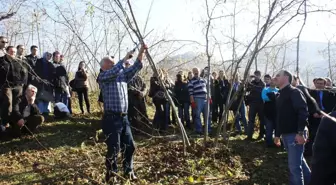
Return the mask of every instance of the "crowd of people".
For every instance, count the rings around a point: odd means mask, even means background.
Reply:
[[[83,96],[85,101],[88,113],[90,113],[90,105],[88,97],[88,75],[85,69],[85,62],[80,62],[74,79],[69,81],[68,73],[63,63],[64,58],[60,52],[56,51],[52,53],[46,51],[40,59],[38,56],[38,47],[34,45],[30,47],[30,55],[25,55],[25,45],[7,46],[8,42],[6,37],[0,35],[0,67],[1,107],[0,111],[1,119],[1,136],[6,134],[12,137],[16,137],[20,136],[22,132],[33,132],[37,127],[43,123],[45,118],[48,117],[50,112],[52,111],[51,102],[54,103],[53,111],[55,118],[63,118],[72,115],[71,104],[71,98],[72,92],[77,92],[80,106],[82,113],[84,113],[83,104]]]
[[[208,124],[208,132],[212,134],[212,126],[221,121],[226,107],[235,114],[234,123],[236,134],[247,134],[247,141],[253,140],[253,134],[258,133],[258,140],[264,139],[266,147],[276,147],[283,146],[288,155],[288,165],[290,173],[290,184],[297,185],[309,184],[313,185],[318,184],[330,185],[335,183],[335,163],[336,139],[333,133],[336,129],[334,121],[323,113],[330,113],[333,117],[336,103],[335,89],[330,78],[314,78],[314,88],[308,88],[300,84],[300,79],[283,69],[274,77],[267,74],[262,77],[261,72],[257,71],[247,80],[243,82],[238,74],[232,78],[227,78],[223,70],[211,73],[207,67],[202,70],[194,68],[186,74],[182,71],[178,72],[174,81],[170,79],[167,71],[159,69],[158,74],[151,77],[149,89],[138,73],[142,69],[143,55],[147,49],[147,45],[142,45],[134,64],[131,60],[134,50],[129,52],[125,57],[115,64],[113,57],[106,56],[100,61],[101,68],[97,81],[101,90],[98,100],[104,104],[104,115],[102,119],[102,130],[106,137],[107,150],[106,159],[106,181],[116,180],[115,172],[118,172],[117,157],[120,150],[124,150],[123,170],[126,177],[132,179],[137,178],[133,170],[133,156],[135,147],[130,126],[145,122],[149,123],[145,99],[148,94],[156,108],[152,126],[161,131],[165,130],[179,118],[187,129],[194,130],[198,134],[204,134],[204,124]],[[38,46],[30,46],[31,55],[24,56],[25,50],[24,45],[12,46],[6,46],[8,42],[6,37],[0,36],[0,66],[1,104],[0,108],[1,124],[1,133],[9,132],[16,137],[33,131],[44,122],[45,117],[49,115],[51,102],[54,102],[54,117],[67,117],[71,112],[71,92],[77,92],[81,112],[84,113],[83,100],[85,100],[87,110],[90,114],[90,104],[88,96],[88,75],[85,69],[85,62],[80,62],[73,80],[69,81],[68,72],[62,63],[64,59],[60,52],[56,51],[52,53],[44,52],[42,59],[37,56]],[[171,114],[172,107],[168,101],[165,90],[171,95],[178,110],[178,118]],[[307,164],[305,157],[313,155],[312,172]],[[259,120],[259,131],[255,132],[256,116]]]

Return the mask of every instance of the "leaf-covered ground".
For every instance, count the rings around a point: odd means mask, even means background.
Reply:
[[[248,142],[244,141],[245,136],[230,137],[228,148],[221,144],[218,148],[214,148],[212,139],[208,142],[208,146],[204,147],[203,139],[195,137],[191,138],[191,145],[188,149],[185,157],[183,153],[183,146],[179,139],[155,139],[145,135],[137,133],[135,139],[137,146],[134,162],[134,167],[139,180],[131,184],[250,184],[287,184],[287,168],[286,153],[279,149],[265,149],[263,142]],[[49,120],[39,129],[35,135],[39,142],[32,136],[27,136],[9,141],[0,141],[0,184],[103,184],[105,171],[104,158],[106,147],[101,138],[99,130],[101,114],[96,113],[89,116],[75,116],[71,119],[59,121]],[[178,128],[170,128],[171,132],[178,134]],[[124,181],[125,185],[130,183]]]

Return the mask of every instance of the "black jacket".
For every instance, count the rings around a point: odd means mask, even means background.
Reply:
[[[230,89],[230,84],[228,80],[225,80],[217,79],[214,84],[215,86],[215,100],[222,104],[225,104],[227,99],[228,93]]]
[[[163,88],[160,85],[157,77],[151,77],[150,82],[150,88],[148,96],[152,98],[154,104],[165,103],[167,101],[165,97]]]
[[[304,96],[302,92],[298,89],[290,85],[289,85],[278,91],[279,95],[276,100],[276,105],[277,109],[276,113],[277,117],[276,122],[277,127],[276,128],[276,136],[278,137],[282,134],[298,133],[299,131],[303,131],[308,124],[307,120],[309,115],[308,110],[307,104]]]
[[[190,102],[190,98],[188,90],[188,84],[185,82],[181,81],[177,81],[175,82],[174,91],[177,101],[181,107],[184,103],[188,103]]]
[[[63,93],[67,91],[67,87],[69,83],[69,81],[66,69],[63,65],[58,63],[54,63],[55,71],[54,86],[55,93],[56,92]]]
[[[9,61],[5,54],[5,56],[4,57],[0,57],[0,87],[4,88],[18,86],[23,86],[27,81],[28,77],[28,73],[27,69],[25,65],[22,61],[18,59],[14,59],[11,61]]]
[[[309,89],[308,91],[311,97],[313,97],[315,100],[320,109],[322,110],[322,108],[321,106],[323,105],[324,110],[323,111],[327,113],[328,113],[332,112],[334,108],[336,103],[335,100],[335,95],[334,93],[327,90],[320,90],[320,91],[315,89]],[[321,91],[322,92],[322,105],[321,104],[319,92]],[[316,113],[317,111],[313,112],[311,113]]]
[[[267,119],[272,121],[274,124],[276,120],[276,94],[273,92],[269,92],[271,93],[267,93],[267,95],[270,100],[270,101],[265,102],[264,105],[264,114]]]
[[[87,88],[88,86],[87,78],[88,80],[87,74],[84,70],[78,70],[75,75],[75,86],[76,90],[78,88]]]
[[[334,185],[336,182],[336,127],[336,123],[328,118],[324,117],[322,119],[318,129],[313,147],[312,169],[311,180],[310,185]],[[332,112],[330,115],[335,118],[336,116],[336,112]]]
[[[128,93],[129,99],[130,101],[135,100],[135,101],[139,99],[140,98],[145,98],[141,96],[140,97],[140,93],[145,93],[146,89],[146,85],[144,81],[139,75],[135,75],[128,84]],[[131,101],[130,103],[132,103]]]
[[[33,56],[32,54],[28,55],[27,54],[26,58],[28,62],[28,63],[31,67],[32,69],[36,69],[35,68],[38,58],[37,56]]]
[[[24,109],[28,106],[28,102],[25,96],[22,96],[21,99],[20,103],[16,106],[13,107],[12,119],[14,122],[18,122],[19,120],[24,118],[23,115]],[[32,104],[30,108],[30,115],[28,116],[32,116],[41,114],[36,104]]]
[[[247,86],[247,90],[245,91],[249,92],[249,95],[247,97],[248,103],[251,104],[263,104],[263,101],[261,95],[262,91],[266,85],[265,84],[262,80],[259,80],[258,82],[255,80],[251,81]]]
[[[237,95],[235,99],[234,99],[232,104],[230,108],[231,111],[232,109],[235,113],[237,111],[239,104],[242,98],[244,98],[244,86],[243,88],[239,87],[243,85],[243,84],[239,82],[239,85],[237,90],[236,91],[235,87],[233,87],[231,95],[231,99],[230,97],[231,100],[236,92],[237,94]],[[244,99],[242,100],[243,102],[241,103],[245,103],[244,100]]]
[[[53,92],[53,86],[55,75],[55,70],[54,66],[51,62],[47,61],[43,61],[43,58],[41,58],[37,60],[35,68],[35,71],[38,77],[36,80],[37,80],[37,88],[39,89],[38,93],[39,92],[43,89],[49,92]]]

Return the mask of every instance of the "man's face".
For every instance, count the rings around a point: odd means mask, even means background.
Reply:
[[[261,75],[259,74],[254,74],[255,77],[253,78],[257,81],[259,81],[261,77]]]
[[[219,71],[219,77],[223,77],[224,75],[224,71]]]
[[[24,46],[20,46],[17,51],[17,53],[19,56],[23,55],[25,51],[25,47]]]
[[[200,76],[199,75],[199,70],[196,68],[194,68],[193,71],[193,75],[196,77]]]
[[[215,80],[217,77],[217,73],[212,73],[212,76]]]
[[[315,84],[316,89],[325,89],[326,84],[324,80],[317,80],[316,79]]]
[[[36,48],[32,48],[31,50],[31,54],[35,56],[36,54],[37,56],[38,49]]]
[[[270,80],[270,86],[272,87],[276,87],[276,80],[277,79],[273,78],[271,79]]]
[[[27,92],[26,93],[29,99],[30,98],[35,97],[37,92],[36,89],[27,89]]]
[[[268,77],[264,77],[264,80],[266,84],[270,84],[272,80],[272,79]]]
[[[280,87],[284,85],[288,79],[288,77],[286,77],[282,71],[278,73],[275,78],[275,82],[276,86]]]
[[[10,48],[7,52],[10,57],[14,58],[16,55],[16,48]]]
[[[2,38],[1,40],[0,38],[0,49],[1,49],[5,48],[8,42],[6,38]]]
[[[114,64],[114,62],[108,59],[106,59],[105,61],[104,59],[104,63],[102,67],[102,68],[104,71],[108,70],[112,68]]]
[[[193,78],[193,73],[188,73],[188,77],[189,79]]]
[[[327,78],[326,86],[331,87],[332,85],[331,81],[328,79]]]
[[[53,61],[56,62],[60,62],[61,56],[60,58],[60,54],[56,54],[53,58]]]

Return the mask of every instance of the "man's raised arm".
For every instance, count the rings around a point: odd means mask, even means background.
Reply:
[[[143,63],[142,65],[143,55],[146,49],[148,49],[148,47],[147,46],[143,44],[140,49],[139,52],[139,53],[135,62],[132,66],[124,70],[124,74],[127,82],[129,82],[135,75],[138,71],[142,69],[143,65]]]

